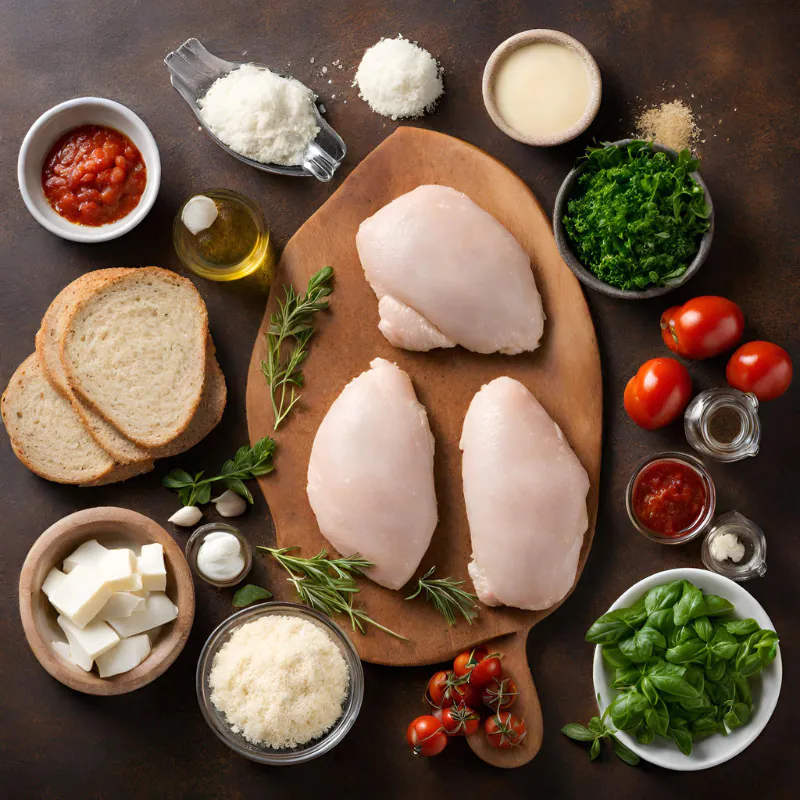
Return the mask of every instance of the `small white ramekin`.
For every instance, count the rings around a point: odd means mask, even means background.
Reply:
[[[153,206],[160,187],[161,167],[158,149],[154,138],[145,123],[132,111],[123,105],[111,100],[95,97],[81,97],[64,102],[43,113],[30,128],[23,141],[19,153],[17,171],[19,188],[25,205],[36,220],[49,231],[68,240],[88,243],[108,241],[129,232],[144,218]],[[61,135],[76,127],[90,124],[106,126],[117,130],[127,136],[141,152],[147,171],[147,179],[144,192],[138,205],[127,215],[118,221],[97,227],[80,225],[64,219],[50,205],[44,194],[41,177],[43,163],[53,145]]]

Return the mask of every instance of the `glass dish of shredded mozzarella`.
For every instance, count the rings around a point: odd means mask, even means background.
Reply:
[[[287,603],[267,603],[238,612],[220,625],[205,645],[198,664],[197,687],[201,708],[207,721],[222,740],[240,754],[263,763],[296,763],[314,758],[330,749],[343,738],[357,717],[363,695],[363,672],[356,652],[346,635],[330,620],[305,607]]]

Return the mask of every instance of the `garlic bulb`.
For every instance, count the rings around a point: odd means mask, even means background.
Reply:
[[[245,499],[231,490],[226,490],[222,495],[212,500],[219,514],[224,517],[235,517],[243,514],[247,506]]]
[[[202,517],[202,511],[196,506],[184,506],[172,515],[168,521],[176,525],[183,527],[190,527],[196,525]]]

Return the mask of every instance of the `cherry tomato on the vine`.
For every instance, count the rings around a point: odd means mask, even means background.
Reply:
[[[483,693],[482,698],[484,705],[490,708],[495,712],[507,709],[513,705],[517,698],[518,694],[517,688],[513,680],[509,677],[503,678],[494,678],[483,689]]]
[[[407,730],[407,740],[415,755],[429,757],[437,755],[443,751],[447,744],[447,736],[443,729],[441,722],[431,715],[417,717],[411,722]]]
[[[456,676],[452,670],[436,672],[429,681],[425,698],[429,704],[435,707],[445,708],[457,703],[463,703],[469,707],[473,708],[479,705],[481,700],[481,694],[479,689],[468,682],[468,676]]]
[[[469,736],[475,733],[478,729],[480,722],[480,715],[474,710],[463,704],[457,704],[442,710],[442,725],[446,733],[451,736]]]
[[[469,681],[471,685],[481,688],[487,685],[494,679],[499,678],[502,674],[502,666],[498,654],[494,653],[483,658],[471,671],[469,677]]]
[[[624,405],[628,414],[635,423],[646,430],[654,430],[670,423],[682,413],[690,398],[692,389],[691,379],[685,366],[672,358],[662,357],[645,362],[627,384],[624,394]]]
[[[454,665],[453,670],[457,676],[461,677],[468,674],[474,667],[477,664],[486,657],[487,652],[483,647],[478,647],[471,650],[464,651],[458,655],[454,661]]]
[[[764,341],[753,341],[745,344],[736,350],[727,365],[726,376],[729,384],[740,391],[753,393],[761,401],[772,400],[783,394],[789,387],[793,374],[791,358],[784,349],[772,343]]]
[[[741,339],[744,329],[744,316],[739,306],[726,298],[715,296],[701,296],[690,300],[681,306],[672,307],[662,314],[660,324],[663,341],[671,351],[687,359],[703,359],[713,357],[733,348]]]
[[[499,749],[509,749],[520,745],[527,733],[524,721],[507,712],[499,712],[486,719],[484,726],[490,746]]]

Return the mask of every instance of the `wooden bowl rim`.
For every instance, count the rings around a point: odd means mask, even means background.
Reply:
[[[22,566],[19,583],[19,605],[21,620],[27,641],[36,659],[49,674],[64,685],[83,693],[108,696],[126,694],[147,685],[161,675],[176,659],[188,640],[195,614],[195,597],[193,579],[182,550],[166,530],[152,519],[133,510],[108,506],[80,510],[60,519],[44,531],[32,545]],[[142,664],[129,672],[107,678],[100,678],[95,672],[85,673],[69,666],[58,657],[41,631],[34,612],[35,594],[41,590],[41,586],[35,586],[33,577],[40,562],[47,557],[57,542],[65,535],[90,524],[108,523],[142,532],[153,542],[162,544],[166,561],[172,572],[178,594],[186,595],[178,606],[178,615],[166,636],[158,640],[155,649],[164,649],[160,657],[149,656]]]
[[[548,147],[565,143],[577,137],[587,129],[597,115],[602,97],[602,79],[599,67],[590,52],[582,43],[565,33],[551,29],[533,29],[521,32],[505,40],[492,52],[485,66],[482,82],[482,94],[486,109],[495,125],[508,136],[520,142],[531,146]],[[524,46],[538,42],[550,42],[559,44],[577,53],[581,58],[588,72],[590,83],[590,94],[588,104],[581,118],[572,126],[563,132],[547,136],[536,136],[526,135],[511,127],[500,114],[494,96],[494,84],[499,67],[511,53]]]

